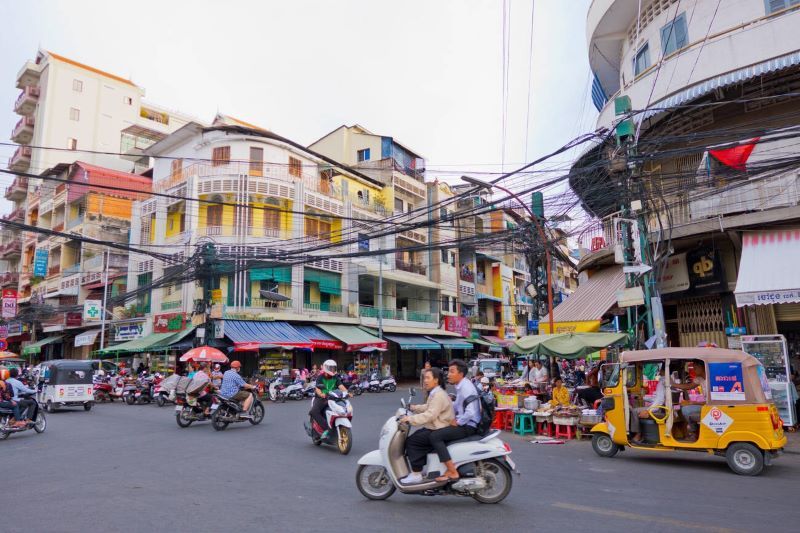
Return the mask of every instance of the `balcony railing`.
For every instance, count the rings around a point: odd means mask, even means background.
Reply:
[[[76,217],[78,218],[74,218],[67,221],[66,230],[70,230],[80,225],[84,222],[84,218],[82,217]]]
[[[280,309],[293,309],[292,300],[278,301],[280,302],[258,298],[250,298],[245,302],[245,306],[253,308]],[[230,299],[228,305],[233,305],[233,303]]]
[[[16,171],[24,171],[29,167],[32,153],[32,149],[28,146],[19,146],[17,149],[9,160],[9,169]]]
[[[39,98],[40,90],[38,86],[28,86],[23,89],[15,102],[14,109],[17,114],[26,115],[32,113]]]
[[[3,220],[11,222],[20,222],[24,221],[25,214],[25,210],[23,208],[19,208],[7,214],[2,216]]]
[[[28,182],[26,177],[17,176],[11,184],[11,185],[6,188],[5,193],[5,198],[9,200],[15,200],[23,198],[27,194]]]
[[[615,222],[620,217],[620,213],[614,213],[602,219],[593,222],[579,235],[578,239],[581,250],[587,250],[589,253],[601,251],[607,248],[612,248],[617,244],[621,242],[621,237],[618,233]]]
[[[26,116],[19,120],[12,131],[11,138],[12,141],[22,144],[26,144],[31,141],[35,120],[33,116]]]
[[[180,299],[176,301],[165,301],[161,303],[161,310],[164,311],[179,309],[182,307],[183,303]]]
[[[207,226],[198,229],[198,233],[203,236],[218,236],[222,235],[222,226]]]
[[[304,310],[311,312],[319,312],[337,314],[343,314],[343,306],[339,304],[334,304],[318,302],[305,302],[303,305]]]
[[[64,275],[69,275],[78,273],[81,271],[81,267],[80,263],[75,263],[77,264],[74,264],[64,268],[63,271]]]
[[[4,287],[17,284],[19,279],[19,273],[15,272],[6,272],[0,276],[0,286]]]
[[[396,261],[396,268],[403,271],[422,275],[426,275],[428,269],[424,265],[406,262],[398,259]]]
[[[61,271],[60,265],[54,265],[56,266],[49,267],[48,270],[48,276],[53,276],[59,274]]]
[[[369,318],[376,318],[380,315],[382,319],[431,323],[438,323],[438,315],[416,311],[403,309],[393,309],[385,308],[381,310],[372,306],[363,305],[359,305],[359,316]]]
[[[0,257],[19,256],[21,253],[21,242],[18,240],[14,240],[0,246]]]

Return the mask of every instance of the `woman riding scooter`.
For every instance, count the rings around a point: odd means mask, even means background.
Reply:
[[[332,391],[338,389],[345,393],[348,393],[347,387],[345,387],[337,373],[337,365],[335,361],[329,359],[324,362],[319,376],[316,380],[315,396],[309,414],[313,419],[324,431],[321,437],[322,440],[327,439],[330,428],[328,425],[324,412],[327,406],[327,396]]]

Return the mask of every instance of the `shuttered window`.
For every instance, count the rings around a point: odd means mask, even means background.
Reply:
[[[298,159],[293,157],[289,157],[289,176],[300,177],[302,176],[302,161]]]
[[[223,206],[219,205],[212,205],[207,207],[207,217],[206,226],[222,226],[222,220]]]
[[[263,148],[255,147],[250,147],[250,152],[249,175],[254,176],[263,176],[263,168],[264,152]]]
[[[212,166],[218,166],[226,164],[230,162],[230,146],[221,146],[213,149],[212,154]]]

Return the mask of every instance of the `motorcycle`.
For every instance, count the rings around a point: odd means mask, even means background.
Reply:
[[[211,406],[211,410],[209,415],[205,415],[204,408],[195,400],[190,400],[188,396],[184,393],[177,393],[175,400],[175,411],[176,421],[179,427],[183,428],[187,428],[194,422],[198,422],[211,420],[219,405],[216,400],[218,398],[215,396]]]
[[[12,424],[13,413],[12,409],[0,408],[0,440],[4,440],[9,437],[12,433],[20,433],[32,429],[37,433],[43,433],[47,425],[46,417],[43,408],[37,404],[36,408],[36,413],[32,420],[28,421],[26,425],[21,427],[17,427]],[[20,394],[20,398],[30,399],[34,399],[34,394]],[[24,411],[22,415],[27,414]]]
[[[326,438],[322,438],[324,431],[311,416],[305,426],[306,431],[316,446],[323,443],[336,446],[342,455],[346,455],[350,452],[352,445],[352,421],[353,413],[352,406],[348,399],[348,394],[338,390],[334,390],[327,395],[328,404],[325,411],[326,420],[330,429]]]
[[[380,386],[381,390],[386,390],[390,392],[395,392],[397,388],[397,384],[395,378],[392,376],[381,378],[380,382]]]
[[[151,380],[148,378],[139,378],[134,381],[129,381],[125,386],[123,390],[123,398],[126,404],[130,405],[146,403],[148,404],[152,402],[151,389]]]
[[[368,392],[376,392],[378,393],[382,391],[380,375],[376,371],[370,375],[368,385]]]
[[[175,403],[176,397],[176,389],[181,377],[179,374],[174,374],[166,378],[153,383],[153,397],[159,407],[165,406],[167,402]]]
[[[113,391],[113,387],[108,377],[94,376],[93,379],[93,391],[94,401],[98,403],[110,402],[114,400],[111,395]]]
[[[315,394],[316,385],[316,381],[310,381],[306,386],[304,391],[304,395],[305,397],[310,398],[314,396]]]
[[[302,400],[305,396],[306,387],[305,387],[303,381],[298,380],[286,386],[283,392],[286,398],[296,400]]]
[[[286,385],[283,383],[282,378],[278,376],[269,381],[269,388],[268,397],[271,401],[276,402],[285,403],[287,397],[286,392]]]
[[[249,417],[243,417],[244,412],[241,406],[236,401],[217,396],[217,399],[220,403],[219,408],[214,411],[211,417],[212,421],[212,427],[217,431],[223,431],[230,423],[234,423],[247,421],[254,425],[260,424],[263,420],[265,413],[264,407],[257,395],[254,391],[250,391],[253,401],[248,412]]]
[[[417,484],[403,484],[398,481],[410,473],[409,464],[404,454],[405,441],[409,433],[409,425],[399,423],[400,417],[410,414],[405,399],[401,399],[401,407],[396,414],[388,419],[381,430],[378,449],[366,454],[359,459],[356,475],[356,484],[362,495],[371,500],[386,500],[397,490],[407,494],[468,496],[482,503],[499,503],[509,494],[512,487],[512,471],[517,473],[515,463],[510,459],[511,448],[498,437],[501,431],[495,430],[484,436],[476,435],[448,443],[448,450],[461,476],[456,480],[436,481],[436,477],[440,476],[446,469],[435,453],[429,453],[423,472],[422,482]],[[408,404],[416,393],[411,389]]]

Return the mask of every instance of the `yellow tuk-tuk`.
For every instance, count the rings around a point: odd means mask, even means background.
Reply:
[[[787,442],[777,408],[773,403],[763,367],[757,359],[741,351],[703,347],[697,348],[671,348],[622,352],[618,363],[601,366],[600,384],[604,396],[601,402],[604,421],[592,427],[592,445],[595,452],[602,457],[612,457],[627,446],[636,449],[672,451],[699,451],[725,457],[729,466],[736,474],[757,475],[778,456]]]

